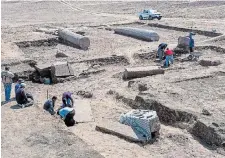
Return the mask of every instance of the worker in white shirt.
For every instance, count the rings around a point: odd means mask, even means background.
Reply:
[[[9,67],[5,67],[5,70],[1,72],[1,76],[3,84],[4,84],[5,94],[5,100],[7,103],[10,99],[12,86],[13,80],[12,80],[14,76],[14,75],[13,73],[9,71]]]

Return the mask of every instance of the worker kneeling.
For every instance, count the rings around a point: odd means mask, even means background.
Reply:
[[[69,107],[61,107],[57,112],[57,114],[61,116],[61,119],[62,117],[67,127],[72,126],[76,123],[75,122],[74,118],[73,118],[75,114],[75,110],[73,108]],[[65,100],[63,100],[64,104],[67,104],[65,102],[67,101]]]
[[[52,115],[56,114],[55,113],[54,109],[56,100],[57,100],[57,97],[55,96],[53,96],[52,99],[48,99],[44,104],[44,107],[42,107]]]
[[[165,52],[165,61],[164,66],[165,68],[169,67],[170,63],[173,64],[173,59],[174,61],[173,56],[173,51],[168,48],[167,48]]]
[[[22,108],[32,106],[34,104],[33,97],[31,94],[25,92],[25,88],[26,84],[25,83],[21,83],[20,86],[21,87],[17,89],[16,94],[16,100],[18,104],[18,106],[20,106]]]

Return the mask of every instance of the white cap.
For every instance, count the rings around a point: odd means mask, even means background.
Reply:
[[[26,84],[25,83],[21,83],[20,86],[25,88]]]

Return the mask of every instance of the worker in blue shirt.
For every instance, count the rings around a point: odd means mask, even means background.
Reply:
[[[44,107],[42,107],[52,115],[56,114],[55,113],[54,109],[55,103],[57,99],[56,95],[55,97],[54,95],[52,98],[47,100],[44,104]]]
[[[23,84],[24,82],[24,80],[22,79],[18,79],[17,84],[15,86],[15,95],[16,97],[16,92],[20,87],[22,82]]]
[[[73,108],[69,107],[61,107],[57,112],[57,114],[61,116],[61,117],[64,121],[67,127],[72,126],[75,124],[74,116],[75,114],[75,110]],[[65,105],[66,100],[64,99],[63,101]]]
[[[189,34],[190,41],[189,42],[189,46],[190,52],[193,52],[194,50],[194,42],[193,35],[195,35],[195,33],[191,32]]]

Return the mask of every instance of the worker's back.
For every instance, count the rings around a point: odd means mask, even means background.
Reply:
[[[18,88],[16,92],[16,100],[18,104],[24,104],[26,102],[26,98],[24,89],[22,88]]]

